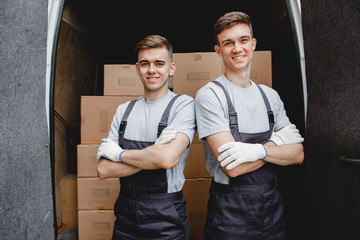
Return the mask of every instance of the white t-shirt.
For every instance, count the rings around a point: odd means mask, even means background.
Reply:
[[[157,138],[158,129],[158,125],[165,110],[168,104],[176,94],[169,90],[167,94],[160,99],[153,101],[146,101],[143,96],[138,99],[128,117],[124,138],[129,140],[155,142]],[[184,134],[188,137],[191,143],[195,134],[196,129],[195,116],[194,99],[186,95],[182,95],[177,98],[172,107],[169,114],[168,125],[173,125],[175,130]],[[180,191],[181,190],[185,180],[183,173],[185,165],[185,160],[189,152],[189,147],[183,153],[178,163],[174,168],[166,170],[168,185],[168,193]],[[118,132],[121,121],[129,102],[127,102],[119,106],[114,116],[108,138],[118,141],[119,136]]]
[[[217,160],[205,139],[206,137],[219,132],[230,131],[229,124],[229,118],[228,107],[225,95],[222,89],[211,81],[197,92],[195,103],[198,132],[200,140],[204,140],[204,149],[206,160],[206,165],[207,169],[216,182],[227,184],[229,183],[229,177],[222,170]],[[260,92],[255,83],[251,81],[251,86],[248,88],[242,88],[234,84],[223,75],[215,79],[224,86],[237,113],[238,117],[238,123],[239,131],[245,133],[255,133],[264,132],[269,130],[269,122],[265,103]],[[264,85],[260,85],[268,99],[272,110],[274,114],[275,125],[273,130],[278,130],[291,124],[286,114],[283,103],[276,91]]]

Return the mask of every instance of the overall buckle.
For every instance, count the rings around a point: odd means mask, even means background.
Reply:
[[[238,123],[237,113],[235,112],[230,112],[229,115],[229,120],[230,126],[233,125],[237,125]]]
[[[158,126],[158,133],[157,137],[159,137],[164,129],[167,127],[167,124],[163,123],[160,122]]]
[[[268,111],[268,116],[270,124],[271,123],[275,123],[274,118],[274,116],[273,111]]]
[[[127,125],[127,121],[121,121],[120,127],[119,128],[119,132],[118,130],[119,134],[119,135],[124,133],[125,131],[125,129]]]

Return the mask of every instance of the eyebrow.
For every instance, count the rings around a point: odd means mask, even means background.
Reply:
[[[140,60],[139,63],[147,63],[151,61],[148,60]],[[155,60],[156,63],[165,63],[165,61],[163,60]]]
[[[230,42],[234,40],[232,39],[226,39],[221,42],[222,44],[226,42]],[[248,38],[252,38],[248,35],[243,35],[245,36],[241,36],[240,39]]]

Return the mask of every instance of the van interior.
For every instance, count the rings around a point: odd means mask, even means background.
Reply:
[[[59,185],[60,179],[68,174],[76,174],[76,145],[80,143],[80,95],[101,96],[103,92],[103,78],[104,64],[134,64],[137,59],[134,50],[136,43],[144,37],[151,34],[163,35],[170,40],[175,53],[206,52],[214,52],[214,44],[213,27],[218,18],[229,11],[243,11],[251,15],[258,51],[267,50],[272,52],[272,71],[273,87],[279,94],[284,104],[290,121],[295,124],[303,135],[305,129],[303,92],[298,50],[294,34],[294,27],[288,12],[286,0],[261,1],[257,0],[249,1],[231,1],[210,3],[186,4],[182,2],[155,2],[66,0],[64,4],[62,18],[59,30],[57,44],[55,76],[53,83],[54,90],[52,94],[53,102],[52,106],[55,116],[53,124],[54,132],[54,140],[53,173],[55,177],[55,191],[57,224],[61,225],[61,205]],[[276,181],[285,201],[285,219],[289,236],[301,237],[301,227],[303,226],[304,210],[301,206],[304,199],[304,170],[302,166],[282,168]]]

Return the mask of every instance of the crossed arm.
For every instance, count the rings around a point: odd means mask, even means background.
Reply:
[[[177,133],[175,139],[168,143],[164,144],[155,144],[143,149],[139,150],[128,150],[121,155],[122,163],[110,161],[104,158],[100,159],[97,167],[98,175],[101,179],[110,178],[124,177],[132,175],[144,169],[168,169],[174,167],[178,162],[182,154],[185,150],[189,144],[190,141],[186,134],[181,133]]]
[[[264,144],[267,154],[266,158],[262,160],[260,159],[253,162],[241,164],[231,170],[227,170],[226,166],[222,167],[223,171],[230,177],[234,177],[255,171],[261,167],[267,162],[283,166],[291,165],[296,164],[301,164],[304,158],[303,147],[301,143],[289,144],[282,145],[278,146],[273,142],[269,141],[268,143]],[[218,150],[219,147],[226,143],[231,142],[235,142],[235,140],[230,132],[220,132],[209,136],[206,139],[216,158],[221,154]]]

